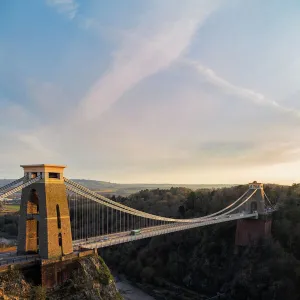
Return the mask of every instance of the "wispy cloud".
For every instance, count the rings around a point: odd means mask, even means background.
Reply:
[[[47,5],[48,5],[57,9],[58,12],[65,15],[70,19],[74,19],[78,11],[79,5],[76,0],[46,0]]]
[[[269,99],[262,94],[253,90],[242,87],[235,85],[223,78],[216,74],[213,70],[202,65],[199,62],[185,59],[183,62],[191,66],[197,70],[205,79],[225,92],[241,97],[241,99],[246,99],[251,101],[256,104],[266,106],[272,107],[279,110],[283,112],[291,113],[298,118],[300,118],[300,111],[296,109],[286,107],[273,100]]]
[[[263,16],[256,14],[262,9],[255,9],[247,21],[244,7],[240,2],[240,9],[232,11],[234,5],[228,5],[232,0],[154,0],[136,5],[136,1],[128,1],[129,8],[120,13],[99,1],[65,0],[45,0],[45,21],[39,30],[51,34],[44,42],[43,35],[36,35],[25,48],[19,47],[20,39],[6,39],[7,46],[1,44],[0,57],[9,63],[0,75],[0,83],[5,87],[0,94],[0,162],[3,175],[18,176],[20,163],[46,162],[67,164],[70,176],[116,181],[171,182],[229,182],[276,179],[277,174],[293,182],[299,173],[300,136],[296,134],[300,124],[297,89],[298,63],[291,71],[280,72],[285,64],[294,59],[290,52],[296,52],[297,27],[281,27],[283,36],[291,32],[291,43],[277,43],[281,39],[276,26],[253,26],[253,16],[263,23]],[[35,21],[34,12],[30,8],[19,21],[27,32],[32,25],[25,23],[28,17]],[[57,20],[57,14],[74,26],[54,26],[61,34],[48,30]],[[6,28],[12,28],[16,18],[8,18]],[[235,39],[234,46],[226,48],[228,40]],[[18,58],[16,63],[14,54],[9,49],[16,49]],[[44,51],[37,51],[42,43],[46,46]],[[58,62],[50,66],[45,59]],[[291,93],[291,99],[279,100],[287,97],[286,93]],[[273,14],[274,24],[281,24]],[[267,61],[261,52],[270,54]],[[11,6],[17,12],[22,6]],[[271,166],[286,164],[273,170]],[[285,49],[274,54],[283,45]],[[254,1],[260,8],[263,3]],[[55,38],[57,45],[50,43]],[[269,28],[274,30],[273,38]],[[272,37],[276,43],[270,44]],[[24,66],[20,72],[18,66]],[[261,46],[257,52],[258,42]]]
[[[88,119],[92,119],[98,116],[106,110],[126,92],[143,79],[160,71],[166,68],[180,57],[189,46],[194,35],[199,27],[216,7],[207,1],[202,1],[202,9],[193,14],[173,20],[164,20],[158,27],[154,17],[151,24],[145,24],[141,23],[136,30],[133,30],[124,36],[120,48],[113,55],[114,59],[106,73],[98,79],[84,98],[80,109]]]

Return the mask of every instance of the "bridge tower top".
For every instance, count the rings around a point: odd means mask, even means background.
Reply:
[[[61,182],[64,183],[63,176],[64,178],[63,173],[66,166],[62,165],[44,164],[34,164],[32,165],[21,165],[21,166],[24,170],[24,175],[27,179],[31,179],[36,177],[39,176],[43,179],[44,183],[46,180],[47,182],[51,181],[57,183]]]
[[[265,204],[264,191],[263,184],[256,181],[251,182],[253,183],[249,183],[249,188],[247,193],[244,198],[246,198],[252,194],[253,194],[249,200],[243,205],[242,206],[240,210],[245,211],[249,213],[253,213],[255,210],[260,216],[260,214],[264,214],[265,208]]]
[[[255,189],[259,189],[263,190],[263,184],[261,183],[257,183],[259,182],[255,181],[251,183],[249,183],[249,189],[251,190]]]

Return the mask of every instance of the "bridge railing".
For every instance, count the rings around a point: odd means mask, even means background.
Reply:
[[[3,266],[17,263],[26,262],[36,262],[40,260],[39,256],[37,255],[23,255],[25,256],[20,256],[7,258],[0,260],[0,266]]]
[[[241,219],[246,218],[257,218],[259,214],[255,213],[250,214],[239,214],[233,215],[229,217],[225,215],[223,218],[210,220],[208,221],[204,221],[196,223],[186,224],[178,223],[180,224],[173,224],[167,228],[158,228],[161,226],[158,226],[151,231],[145,233],[141,232],[141,234],[133,236],[128,234],[128,235],[117,237],[113,239],[106,240],[102,240],[99,242],[85,241],[74,243],[74,247],[80,247],[92,249],[93,248],[102,248],[124,243],[130,242],[141,239],[153,237],[159,235],[166,234],[170,233],[184,230],[209,225],[226,222],[233,220]]]

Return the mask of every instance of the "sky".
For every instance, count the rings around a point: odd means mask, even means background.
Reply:
[[[18,178],[22,176],[20,165],[46,163],[67,165],[65,176],[72,178],[82,178],[124,183],[177,183],[188,184],[264,182],[290,184],[300,181],[300,81],[300,0],[147,0],[108,1],[88,0],[0,0],[0,178]]]

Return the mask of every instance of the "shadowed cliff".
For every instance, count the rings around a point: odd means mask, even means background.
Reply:
[[[0,284],[2,288],[0,290],[0,299],[10,300],[27,299],[31,299],[42,300],[47,299],[52,300],[61,299],[74,300],[79,299],[96,300],[121,300],[122,298],[117,289],[113,278],[108,268],[101,257],[95,255],[93,256],[85,257],[78,260],[79,268],[72,274],[71,278],[62,285],[57,286],[52,289],[47,290],[34,284],[31,278],[27,278],[21,271],[13,270],[0,274]]]

